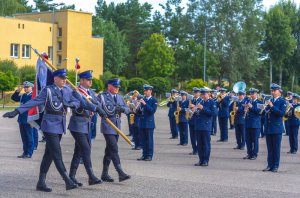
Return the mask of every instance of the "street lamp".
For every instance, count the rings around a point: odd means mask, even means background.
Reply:
[[[58,6],[66,5],[63,3],[58,3],[60,4],[56,3],[54,3],[49,6],[52,7],[52,50],[51,54],[52,62],[52,66],[54,63],[54,28],[55,12],[55,8],[60,7]]]

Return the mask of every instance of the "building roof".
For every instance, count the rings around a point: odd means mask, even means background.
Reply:
[[[39,12],[23,13],[18,13],[14,14],[15,16],[28,15],[35,15],[39,14],[52,13],[52,11],[42,11],[44,12]],[[79,11],[68,9],[64,9],[66,10],[55,10],[55,12],[73,12],[77,13],[86,14],[92,15],[94,13],[86,12]]]

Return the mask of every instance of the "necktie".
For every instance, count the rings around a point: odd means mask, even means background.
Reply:
[[[117,98],[115,94],[114,97],[114,102],[117,103]]]
[[[87,90],[88,95],[91,95],[89,90]]]

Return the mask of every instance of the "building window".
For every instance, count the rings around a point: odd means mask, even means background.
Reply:
[[[11,44],[10,55],[11,57],[18,58],[19,56],[19,44]]]
[[[52,29],[52,28],[50,27],[49,29],[51,33]]]
[[[62,28],[58,28],[58,37],[61,37],[62,35]]]
[[[24,29],[25,25],[23,23],[22,25],[22,29]]]
[[[18,28],[20,29],[20,24],[18,24]]]
[[[30,45],[22,45],[22,58],[30,58]]]
[[[62,42],[60,40],[58,43],[58,51],[61,51],[62,49]]]
[[[52,59],[52,56],[53,50],[52,46],[48,46],[48,59]]]
[[[62,61],[62,55],[57,55],[58,60],[57,63],[59,65],[61,65]]]

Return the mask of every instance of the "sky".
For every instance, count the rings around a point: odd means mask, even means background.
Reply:
[[[68,5],[73,4],[75,4],[75,9],[77,10],[81,9],[83,11],[88,12],[95,13],[95,7],[97,0],[55,0],[52,2],[59,3],[63,2]],[[152,4],[154,9],[155,10],[159,10],[161,11],[159,4],[165,4],[166,0],[154,0],[150,1],[144,0],[138,0],[142,3],[148,2]],[[263,0],[263,3],[266,9],[275,4],[278,0]],[[107,0],[105,1],[109,4],[111,2],[115,2],[115,4],[122,2],[124,2],[127,0]],[[186,0],[182,0],[182,3],[183,7],[185,6],[188,1]],[[300,5],[300,0],[293,0],[299,5]],[[29,4],[33,4],[33,0],[29,0]]]

